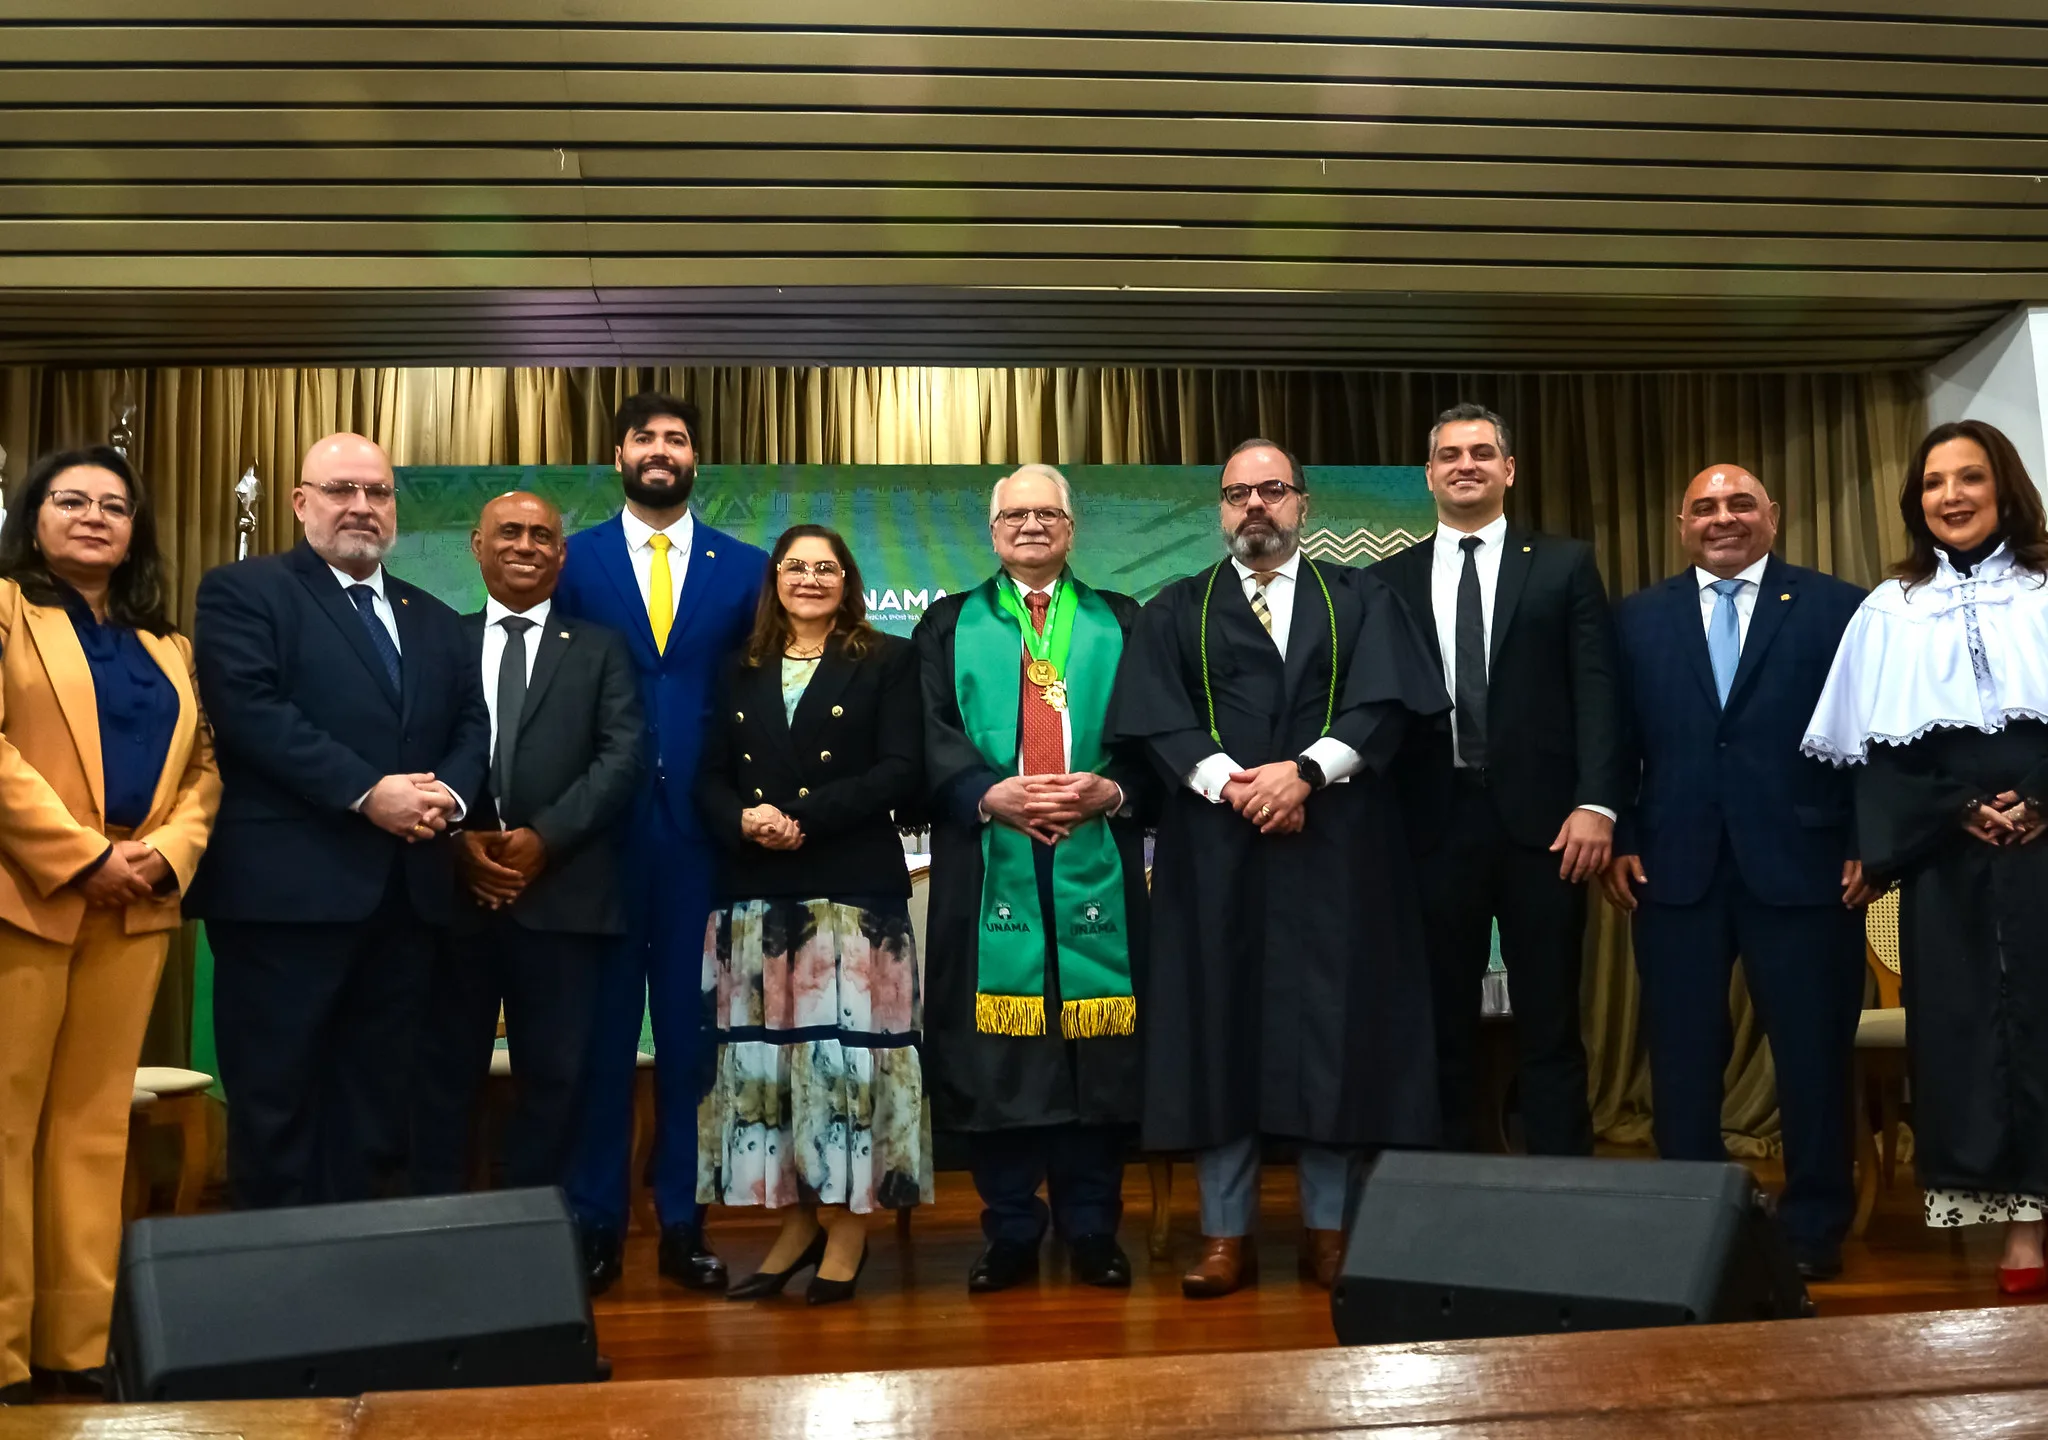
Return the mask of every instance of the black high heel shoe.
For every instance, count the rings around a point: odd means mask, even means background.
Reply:
[[[725,1299],[733,1301],[753,1300],[778,1296],[797,1272],[817,1266],[824,1256],[828,1240],[828,1231],[822,1225],[793,1264],[779,1272],[759,1271],[732,1285],[726,1292]]]
[[[811,1306],[830,1305],[854,1298],[860,1276],[864,1272],[870,1256],[870,1249],[864,1240],[863,1252],[854,1277],[844,1281],[830,1280],[815,1274],[806,1290],[806,1303]]]

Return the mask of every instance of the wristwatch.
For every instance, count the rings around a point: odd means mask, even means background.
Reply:
[[[1319,790],[1325,786],[1326,780],[1325,774],[1318,762],[1306,755],[1297,757],[1295,762],[1299,778],[1313,790]]]

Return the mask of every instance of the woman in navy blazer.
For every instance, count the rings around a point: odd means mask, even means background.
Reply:
[[[819,525],[787,530],[773,550],[775,586],[763,591],[754,631],[728,671],[696,791],[701,812],[727,858],[718,902],[704,936],[704,985],[720,1043],[699,1155],[700,1201],[780,1209],[784,1227],[758,1272],[729,1291],[732,1299],[771,1297],[801,1268],[817,1268],[806,1296],[812,1305],[849,1299],[865,1257],[865,1215],[915,1204],[931,1195],[929,1128],[918,1050],[922,1010],[917,952],[908,914],[909,879],[896,822],[921,789],[923,723],[914,649],[868,625],[859,571],[841,536]]]

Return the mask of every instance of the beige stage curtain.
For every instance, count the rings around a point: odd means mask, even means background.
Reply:
[[[1216,463],[1240,440],[1257,434],[1291,447],[1309,464],[1419,464],[1431,418],[1454,401],[1475,400],[1502,412],[1512,427],[1520,467],[1509,510],[1519,522],[1593,540],[1612,595],[1626,594],[1681,567],[1673,516],[1685,480],[1708,463],[1736,461],[1762,476],[1784,507],[1781,548],[1788,559],[1873,585],[1904,548],[1894,495],[1924,419],[1918,379],[1912,372],[1711,374],[1454,374],[1057,368],[469,368],[414,369],[0,370],[0,429],[10,493],[35,453],[104,439],[120,404],[134,406],[135,455],[158,503],[184,618],[200,573],[235,553],[234,480],[252,463],[266,483],[256,549],[280,549],[294,539],[288,492],[304,447],[343,427],[377,438],[399,464],[580,463],[610,458],[609,417],[619,398],[649,386],[669,388],[703,408],[706,460],[759,463]],[[1647,1138],[1648,1077],[1635,1036],[1636,982],[1624,925],[1596,902],[1587,940],[1586,1021],[1597,1129],[1618,1142]],[[1737,982],[1737,1041],[1724,1124],[1742,1151],[1767,1148],[1777,1129],[1769,1058]],[[161,1007],[156,1053],[174,1054],[182,1043],[175,975]]]

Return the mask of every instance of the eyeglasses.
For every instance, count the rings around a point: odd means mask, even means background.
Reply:
[[[390,501],[396,492],[392,483],[370,482],[329,481],[316,483],[303,482],[331,500],[343,503],[351,501],[358,492],[372,504],[382,504]]]
[[[67,519],[78,519],[95,507],[107,521],[118,523],[129,521],[133,516],[133,508],[128,500],[119,496],[96,498],[79,491],[64,490],[47,492],[46,501]]]
[[[823,560],[813,563],[798,559],[785,559],[778,567],[781,573],[792,578],[814,577],[821,582],[829,582],[843,578],[844,568],[835,560]]]
[[[1034,519],[1043,527],[1048,529],[1071,518],[1065,510],[1055,507],[1037,507],[1009,509],[998,512],[996,520],[1007,529],[1017,530],[1022,528],[1028,520]]]
[[[1224,503],[1233,508],[1241,508],[1247,504],[1255,491],[1266,505],[1278,505],[1290,494],[1302,495],[1307,492],[1302,488],[1277,479],[1265,481],[1257,485],[1238,484],[1222,487],[1220,494]]]

